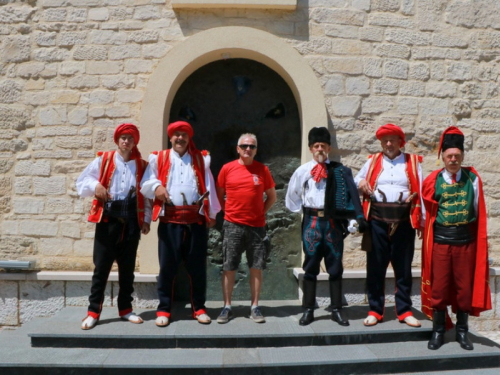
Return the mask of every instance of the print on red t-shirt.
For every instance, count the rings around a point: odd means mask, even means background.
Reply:
[[[261,227],[265,226],[264,198],[264,191],[276,186],[268,168],[263,164],[254,160],[252,164],[247,166],[240,164],[238,160],[235,161],[225,164],[220,171],[217,181],[217,185],[225,190],[226,194],[225,209],[225,214],[224,219],[233,223],[246,225],[254,227]]]

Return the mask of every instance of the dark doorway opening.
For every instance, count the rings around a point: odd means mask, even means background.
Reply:
[[[292,92],[285,81],[274,71],[261,63],[247,59],[229,59],[212,62],[200,68],[185,80],[176,94],[170,110],[169,121],[186,120],[193,126],[195,134],[193,140],[199,150],[209,150],[211,157],[211,169],[215,180],[223,164],[236,159],[236,146],[239,136],[244,133],[254,133],[258,139],[258,153],[255,159],[268,165],[276,183],[278,202],[267,215],[268,232],[271,236],[272,249],[266,272],[265,271],[261,299],[297,299],[297,284],[291,270],[300,265],[300,218],[295,214],[288,212],[284,206],[284,199],[287,185],[292,173],[300,165],[301,140],[300,118],[296,102]],[[221,300],[220,274],[222,261],[221,252],[221,230],[222,215],[219,215],[216,229],[210,231],[209,246],[207,299]],[[248,300],[250,295],[248,283],[248,267],[243,261],[238,271],[233,298]],[[188,291],[188,284],[184,292],[179,289],[181,283],[177,282],[179,297],[183,299]]]

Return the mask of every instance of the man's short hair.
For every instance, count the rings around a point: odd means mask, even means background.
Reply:
[[[255,145],[257,145],[257,138],[255,134],[251,133],[243,133],[239,138],[237,144],[239,145],[242,139],[247,138],[253,138],[251,139],[255,140]]]

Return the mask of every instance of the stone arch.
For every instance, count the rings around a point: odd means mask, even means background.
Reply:
[[[149,80],[142,106],[140,123],[141,133],[141,150],[145,155],[154,150],[159,150],[167,146],[167,138],[165,132],[171,105],[178,90],[184,80],[199,68],[211,62],[222,59],[237,58],[251,59],[266,65],[280,75],[289,86],[297,102],[300,118],[302,140],[301,155],[302,163],[310,157],[306,141],[309,130],[315,126],[328,126],[328,119],[321,86],[312,69],[304,58],[293,48],[281,39],[267,32],[247,27],[230,26],[210,29],[192,36],[169,51],[157,66]],[[156,237],[151,235],[143,237],[141,245],[141,273],[156,273],[158,268],[156,254]]]

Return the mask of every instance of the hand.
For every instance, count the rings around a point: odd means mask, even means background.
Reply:
[[[423,237],[423,228],[420,228],[416,230],[417,235],[419,239],[422,239]]]
[[[95,197],[99,200],[103,202],[105,202],[109,199],[111,198],[107,190],[102,184],[98,183],[95,189]]]
[[[359,190],[364,194],[371,196],[373,194],[373,190],[371,189],[370,184],[364,179],[359,182],[358,189]]]
[[[216,220],[211,218],[210,219],[206,224],[207,228],[211,228],[215,226],[216,222]]]
[[[357,218],[358,225],[358,229],[359,233],[363,233],[367,230],[369,225],[365,218],[359,218],[358,220]]]
[[[358,224],[355,219],[354,221],[353,219],[349,221],[349,226],[348,224],[347,230],[350,232],[348,233],[354,234],[358,232]]]
[[[141,232],[142,234],[147,235],[150,231],[150,224],[145,222],[144,222],[142,226]]]
[[[166,189],[163,185],[159,185],[155,190],[155,198],[165,203],[169,201],[169,198],[168,193]]]

